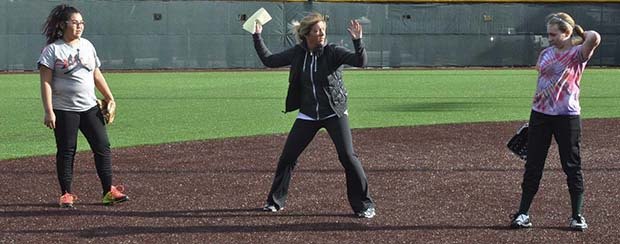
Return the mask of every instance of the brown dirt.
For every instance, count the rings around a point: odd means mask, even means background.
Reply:
[[[281,135],[202,141],[130,148],[113,149],[115,181],[124,184],[131,201],[111,207],[100,206],[100,187],[89,153],[80,153],[76,159],[74,188],[79,198],[76,210],[58,209],[56,201],[59,195],[53,156],[1,161],[0,181],[4,199],[0,206],[0,243],[48,242],[169,243],[261,243],[265,242],[306,243],[483,243],[543,242],[554,243],[578,242],[613,243],[620,239],[619,199],[620,153],[620,120],[584,120],[582,151],[586,190],[585,215],[591,228],[583,233],[571,232],[567,228],[570,209],[565,177],[558,162],[557,147],[552,146],[541,188],[530,211],[535,227],[529,230],[508,230],[509,215],[517,209],[524,163],[507,151],[504,144],[521,123],[487,123],[353,130],[354,144],[369,177],[371,193],[377,204],[377,216],[371,220],[353,218],[346,199],[344,175],[331,142],[325,132],[321,132],[302,155],[292,183],[287,209],[277,213],[265,213],[258,210],[263,203],[271,182],[275,165],[286,136]]]

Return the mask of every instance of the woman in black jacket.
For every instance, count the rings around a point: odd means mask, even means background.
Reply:
[[[348,31],[353,39],[355,52],[334,44],[326,44],[326,22],[324,17],[317,13],[312,13],[302,19],[301,23],[295,23],[295,35],[299,43],[293,47],[280,53],[272,54],[265,45],[261,37],[262,26],[258,23],[253,38],[256,51],[263,64],[268,67],[280,67],[290,65],[289,84],[285,111],[289,112],[299,109],[299,113],[290,132],[279,160],[275,176],[264,210],[274,212],[284,209],[292,173],[299,156],[321,128],[326,129],[335,145],[339,159],[345,170],[346,175],[348,200],[356,216],[363,218],[372,218],[375,214],[375,205],[369,194],[367,178],[360,162],[356,156],[352,144],[351,130],[349,126],[347,108],[347,93],[342,80],[342,64],[360,67],[366,65],[367,59],[366,54],[362,41],[362,26],[356,21],[351,21]]]

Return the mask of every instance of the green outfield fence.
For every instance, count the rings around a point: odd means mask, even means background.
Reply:
[[[254,52],[250,35],[241,29],[241,20],[261,7],[265,7],[274,19],[265,26],[264,37],[272,51],[280,51],[295,44],[288,26],[292,20],[298,20],[310,11],[317,11],[329,16],[328,41],[352,47],[346,29],[349,18],[363,22],[370,67],[452,66],[532,66],[540,49],[548,45],[545,33],[544,17],[550,13],[559,11],[568,12],[586,29],[593,29],[602,34],[603,42],[589,65],[616,66],[620,65],[620,1],[397,1],[173,1],[148,1],[82,0],[68,1],[46,0],[0,0],[0,71],[34,70],[36,60],[44,44],[41,28],[46,16],[54,5],[66,2],[81,9],[87,24],[84,36],[95,44],[105,69],[263,68]]]

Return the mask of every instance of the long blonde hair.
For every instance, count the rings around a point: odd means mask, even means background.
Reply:
[[[563,33],[570,32],[579,36],[572,38],[572,44],[577,45],[583,43],[585,39],[584,31],[582,27],[576,24],[575,20],[568,14],[563,12],[556,12],[558,13],[553,13],[547,16],[547,25],[557,25],[559,30],[563,32]]]
[[[317,12],[313,12],[301,19],[301,22],[295,21],[292,22],[292,28],[291,28],[297,42],[300,43],[304,40],[305,40],[305,36],[308,35],[314,25],[320,22],[326,22],[326,21],[325,17],[321,14]]]

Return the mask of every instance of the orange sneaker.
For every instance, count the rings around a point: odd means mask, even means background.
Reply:
[[[102,201],[104,205],[111,205],[115,203],[118,203],[123,202],[129,200],[128,196],[122,193],[124,191],[124,187],[121,185],[117,186],[112,186],[110,191],[109,192],[105,194]]]
[[[78,199],[77,196],[70,193],[66,193],[60,197],[59,202],[60,207],[65,208],[74,208],[73,203]]]

